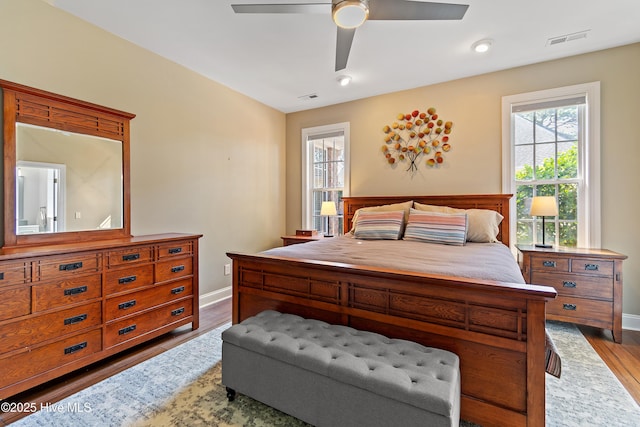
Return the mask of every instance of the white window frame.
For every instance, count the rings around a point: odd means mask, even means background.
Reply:
[[[515,148],[513,143],[514,131],[514,124],[512,120],[512,106],[526,104],[550,101],[578,96],[586,96],[585,117],[585,135],[586,139],[579,155],[580,168],[584,175],[584,193],[579,193],[579,199],[583,197],[578,222],[583,234],[578,242],[578,246],[601,247],[601,213],[600,168],[600,81],[575,85],[502,97],[502,192],[515,195],[516,190],[515,179]],[[515,196],[510,200],[510,230],[516,230],[517,213]],[[513,237],[512,242],[517,241]]]
[[[301,223],[303,228],[312,228],[313,224],[312,213],[310,207],[310,185],[313,181],[313,170],[310,166],[312,153],[309,149],[308,141],[316,136],[337,132],[343,132],[344,138],[344,179],[343,196],[349,195],[350,179],[350,122],[339,123],[307,128],[303,128],[301,134],[301,177],[302,185],[301,189],[302,217]]]

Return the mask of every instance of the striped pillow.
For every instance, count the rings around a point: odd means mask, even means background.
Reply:
[[[408,240],[461,246],[465,244],[466,240],[468,222],[466,213],[449,214],[445,213],[419,211],[412,209],[409,218],[404,235],[404,240]]]
[[[355,226],[354,237],[358,239],[371,240],[399,240],[404,221],[404,211],[389,211],[387,212],[360,212]]]

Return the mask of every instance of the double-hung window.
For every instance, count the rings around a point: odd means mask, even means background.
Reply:
[[[349,159],[349,123],[340,123],[338,124],[302,129],[302,222],[303,228],[314,229],[327,235],[341,235],[343,228],[343,219],[342,196],[348,191],[349,175],[348,171]],[[322,208],[323,202],[332,202],[336,211],[336,215],[322,215]]]
[[[545,237],[548,243],[561,246],[578,247],[600,246],[600,199],[599,82],[503,97],[503,190],[515,195],[512,206],[511,234],[517,244],[529,244],[542,242],[542,218],[529,215],[532,196],[552,196],[556,198],[558,209],[558,216],[545,218]]]

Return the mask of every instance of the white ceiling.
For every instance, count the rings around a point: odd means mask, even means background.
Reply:
[[[244,3],[283,3],[330,2],[330,0],[45,0],[55,6],[136,44],[285,113],[309,109],[367,97],[632,43],[640,41],[640,0],[464,0],[443,2],[470,4],[466,14],[461,21],[368,21],[356,31],[346,71],[334,72],[336,28],[329,14],[235,14],[230,5]],[[548,39],[587,30],[588,37],[550,46]],[[472,43],[485,38],[493,39],[493,49],[485,55],[471,51]],[[353,76],[352,84],[346,87],[340,87],[335,79],[342,74]],[[298,99],[307,94],[317,94],[317,98],[310,100]]]

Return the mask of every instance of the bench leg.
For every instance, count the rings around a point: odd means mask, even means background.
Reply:
[[[226,387],[228,401],[230,402],[234,401],[236,395],[236,391],[228,387]]]

